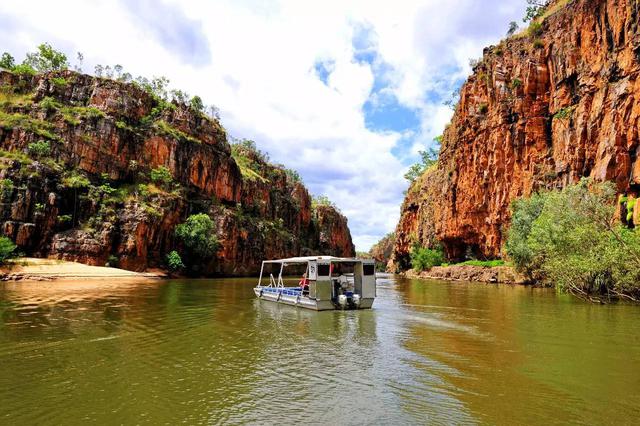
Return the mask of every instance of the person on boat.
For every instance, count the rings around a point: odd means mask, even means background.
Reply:
[[[309,287],[309,280],[307,277],[307,272],[305,272],[299,282],[299,286],[300,286],[303,292],[308,291]]]

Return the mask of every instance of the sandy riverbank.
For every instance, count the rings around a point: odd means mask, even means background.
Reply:
[[[408,278],[445,280],[450,281],[467,281],[489,283],[522,284],[527,284],[525,277],[517,273],[514,268],[508,266],[486,267],[462,265],[434,267],[427,271],[417,272],[412,269],[401,274]]]
[[[144,280],[166,278],[166,274],[162,270],[140,273],[116,268],[106,267],[94,266],[54,259],[26,258],[19,258],[8,261],[6,265],[0,268],[0,281],[43,281],[66,280],[112,280],[116,279],[137,280]]]

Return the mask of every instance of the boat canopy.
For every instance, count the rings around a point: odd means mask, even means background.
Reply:
[[[362,262],[362,259],[350,258],[345,258],[329,256],[309,256],[305,257],[297,257],[281,259],[263,261],[264,264],[281,264],[285,265],[294,264],[304,264],[310,261],[329,261],[335,263],[347,263]]]

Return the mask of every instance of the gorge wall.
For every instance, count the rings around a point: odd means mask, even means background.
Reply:
[[[59,258],[101,266],[114,257],[121,268],[139,271],[162,266],[167,252],[180,247],[174,229],[191,214],[206,213],[213,219],[220,246],[215,257],[198,266],[198,273],[210,275],[243,275],[255,273],[262,259],[315,254],[350,256],[355,254],[346,218],[330,206],[312,207],[312,200],[306,188],[283,169],[248,153],[243,158],[243,166],[251,169],[245,174],[234,158],[225,132],[220,123],[183,104],[173,103],[162,106],[155,97],[135,85],[66,71],[29,76],[0,71],[0,230],[18,244],[20,251],[30,255]],[[160,183],[150,178],[151,171],[160,167],[168,169],[170,182]],[[50,153],[38,156],[32,153],[29,145],[39,141],[49,143]]]
[[[500,257],[504,228],[509,225],[511,201],[543,188],[559,188],[585,177],[615,182],[619,192],[637,196],[640,189],[640,162],[638,158],[640,122],[640,3],[636,0],[561,0],[550,3],[545,15],[527,30],[485,50],[472,75],[463,86],[453,119],[445,131],[439,162],[413,183],[403,204],[393,255],[394,268],[406,269],[409,265],[409,252],[414,243],[429,247],[441,243],[449,259],[461,259],[468,255],[491,258]],[[640,214],[639,202],[634,217]]]

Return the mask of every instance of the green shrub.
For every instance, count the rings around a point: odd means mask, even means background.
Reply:
[[[72,216],[70,215],[61,215],[57,217],[57,220],[58,224],[62,225],[66,225],[70,223],[72,220]]]
[[[478,108],[478,112],[483,115],[487,113],[488,111],[488,104],[484,103],[481,103]]]
[[[39,103],[40,107],[46,110],[47,111],[53,111],[58,110],[61,106],[61,104],[51,97],[44,97]]]
[[[54,85],[55,87],[62,88],[66,87],[68,84],[67,80],[65,78],[61,77],[54,77],[56,78],[52,78],[51,81]]]
[[[181,224],[176,227],[176,236],[190,252],[204,259],[212,257],[216,252],[219,245],[215,233],[215,226],[211,218],[206,214],[200,213],[188,217],[185,223]]]
[[[12,240],[4,236],[0,236],[0,264],[4,264],[7,260],[15,256],[15,250],[17,247]]]
[[[572,106],[568,107],[564,107],[558,110],[554,116],[554,118],[559,119],[567,119],[571,117],[575,108],[575,106]]]
[[[511,87],[514,89],[516,89],[522,86],[522,84],[523,84],[521,80],[517,78],[514,78],[511,83]]]
[[[175,272],[180,270],[184,268],[185,266],[178,252],[174,250],[167,254],[166,258],[166,262],[167,266],[170,271]]]
[[[610,183],[593,183],[585,179],[578,184],[568,187],[561,191],[545,192],[531,198],[513,203],[513,223],[508,233],[505,249],[517,268],[540,282],[555,286],[561,290],[583,295],[600,294],[619,297],[640,297],[640,233],[615,222],[615,187]]]
[[[0,179],[0,192],[3,198],[7,198],[11,196],[13,192],[14,188],[14,184],[12,180],[8,178],[3,178],[5,179]]]
[[[36,70],[32,67],[26,64],[20,64],[13,67],[12,71],[17,74],[23,76],[33,76],[37,74]]]
[[[173,177],[170,170],[164,166],[160,166],[150,171],[150,177],[153,182],[160,185],[164,187],[168,187],[173,181]]]
[[[105,265],[105,266],[115,268],[117,268],[119,264],[119,259],[118,257],[114,255],[110,255]]]
[[[48,141],[39,140],[39,141],[28,144],[28,151],[31,156],[35,158],[41,158],[50,156],[51,152],[51,147]]]
[[[445,258],[441,249],[432,249],[414,246],[410,254],[412,268],[419,272],[430,269],[435,266],[440,266],[445,262]]]
[[[541,49],[544,48],[544,42],[540,39],[536,38],[533,43],[533,47],[537,49]]]

